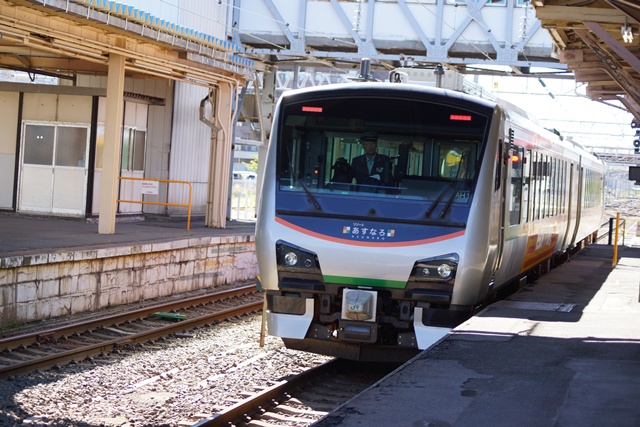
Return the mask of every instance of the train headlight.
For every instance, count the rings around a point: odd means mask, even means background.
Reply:
[[[284,255],[284,261],[286,265],[290,266],[294,266],[297,264],[298,258],[295,252],[289,252]]]
[[[451,276],[453,271],[452,267],[448,264],[440,264],[442,265],[438,266],[437,271],[440,277],[444,279],[449,279]]]
[[[280,290],[293,291],[323,291],[325,288],[324,282],[317,254],[308,250],[281,240],[278,240],[275,245],[278,276],[278,286]]]
[[[319,271],[319,265],[316,253],[314,253],[283,241],[278,241],[276,244],[276,257],[279,270],[284,268],[291,271],[297,271],[306,272]]]
[[[434,304],[447,305],[451,303],[451,299],[453,292],[453,287],[459,261],[459,256],[455,253],[451,253],[429,258],[422,259],[415,262],[406,285],[404,297],[408,299]]]
[[[431,282],[438,281],[443,282],[452,280],[455,276],[457,270],[459,259],[459,255],[452,253],[431,258],[423,259],[416,261],[413,267],[409,281],[410,282]]]

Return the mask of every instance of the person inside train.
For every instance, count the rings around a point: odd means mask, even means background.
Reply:
[[[331,180],[332,183],[346,183],[351,184],[353,177],[351,165],[348,162],[344,157],[339,157],[336,161],[332,167],[333,173]]]
[[[381,186],[379,185],[389,185],[390,169],[390,157],[377,153],[378,134],[375,132],[365,132],[360,138],[360,142],[364,150],[364,154],[354,157],[351,163],[351,170],[357,184]]]

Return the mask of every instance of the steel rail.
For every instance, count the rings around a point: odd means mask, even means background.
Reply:
[[[148,341],[177,332],[203,325],[210,322],[244,314],[248,312],[256,311],[262,309],[262,301],[259,301],[190,319],[186,319],[179,322],[162,327],[139,333],[132,334],[95,344],[83,346],[76,349],[66,351],[0,368],[0,378],[32,371],[38,369],[44,369],[78,360],[94,354],[105,352],[126,344],[134,344]]]
[[[0,338],[0,350],[31,345],[44,338],[49,339],[54,339],[97,328],[106,324],[115,324],[122,323],[128,320],[148,317],[150,315],[159,311],[165,311],[178,310],[183,308],[206,304],[207,303],[252,293],[256,291],[255,285],[248,285],[240,287],[208,294],[193,297],[177,301],[172,301],[135,310],[101,317],[81,322],[42,331]]]
[[[123,336],[95,344],[83,345],[81,347],[22,362],[0,367],[0,378],[5,378],[12,375],[17,375],[39,369],[46,369],[58,365],[80,360],[89,356],[105,352],[129,344],[141,343],[207,324],[213,322],[252,312],[256,312],[262,309],[262,300],[242,305],[173,323],[165,326]]]
[[[191,427],[212,427],[227,426],[243,422],[248,422],[256,414],[260,415],[267,406],[277,406],[280,399],[288,399],[288,393],[316,379],[321,375],[331,372],[342,362],[338,359],[334,359],[330,361],[305,371],[289,379],[278,382],[272,386],[244,400],[237,403],[221,412],[196,423]]]

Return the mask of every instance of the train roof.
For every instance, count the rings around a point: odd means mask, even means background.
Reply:
[[[499,108],[509,119],[526,127],[540,134],[544,134],[555,143],[566,148],[577,152],[582,156],[590,158],[597,163],[602,163],[599,158],[586,150],[584,146],[575,141],[564,138],[556,131],[544,128],[537,120],[520,107],[499,98],[487,99],[460,91],[433,87],[409,82],[405,83],[368,81],[364,82],[339,83],[289,90],[283,94],[279,101],[302,96],[316,94],[320,96],[324,93],[340,91],[353,94],[369,92],[373,94],[377,92],[382,93],[395,92],[407,94],[427,94],[449,104],[459,102],[464,103],[467,107],[473,105],[477,108],[488,112]]]
[[[462,92],[449,89],[444,89],[412,83],[371,82],[355,82],[353,83],[337,83],[313,87],[289,90],[283,93],[282,97],[285,98],[306,94],[339,91],[355,91],[353,92],[376,91],[383,92],[392,91],[396,92],[428,94],[450,100],[450,102],[456,100],[475,104],[482,108],[494,109],[497,104],[492,101]]]

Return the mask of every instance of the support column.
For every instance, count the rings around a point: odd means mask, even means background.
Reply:
[[[212,130],[210,167],[208,183],[209,187],[207,209],[205,221],[207,227],[216,228],[225,228],[228,199],[228,192],[231,162],[233,114],[233,104],[238,105],[232,101],[237,95],[236,87],[230,83],[220,83],[212,112],[215,116],[211,120],[220,131]]]
[[[263,86],[261,92],[258,87],[255,89],[256,97],[259,97],[260,109],[259,107],[260,116],[259,120],[260,122],[261,144],[258,151],[258,176],[257,189],[262,188],[265,177],[264,171],[267,158],[267,154],[270,138],[276,99],[276,75],[277,71],[275,67],[270,67],[265,70],[263,74]],[[256,203],[256,207],[259,206],[261,194],[257,191]]]
[[[117,204],[118,180],[120,165],[121,131],[123,116],[123,101],[125,57],[121,55],[111,53],[109,57],[107,85],[105,129],[103,155],[103,165],[100,189],[100,200],[98,230],[99,234],[114,234]]]

